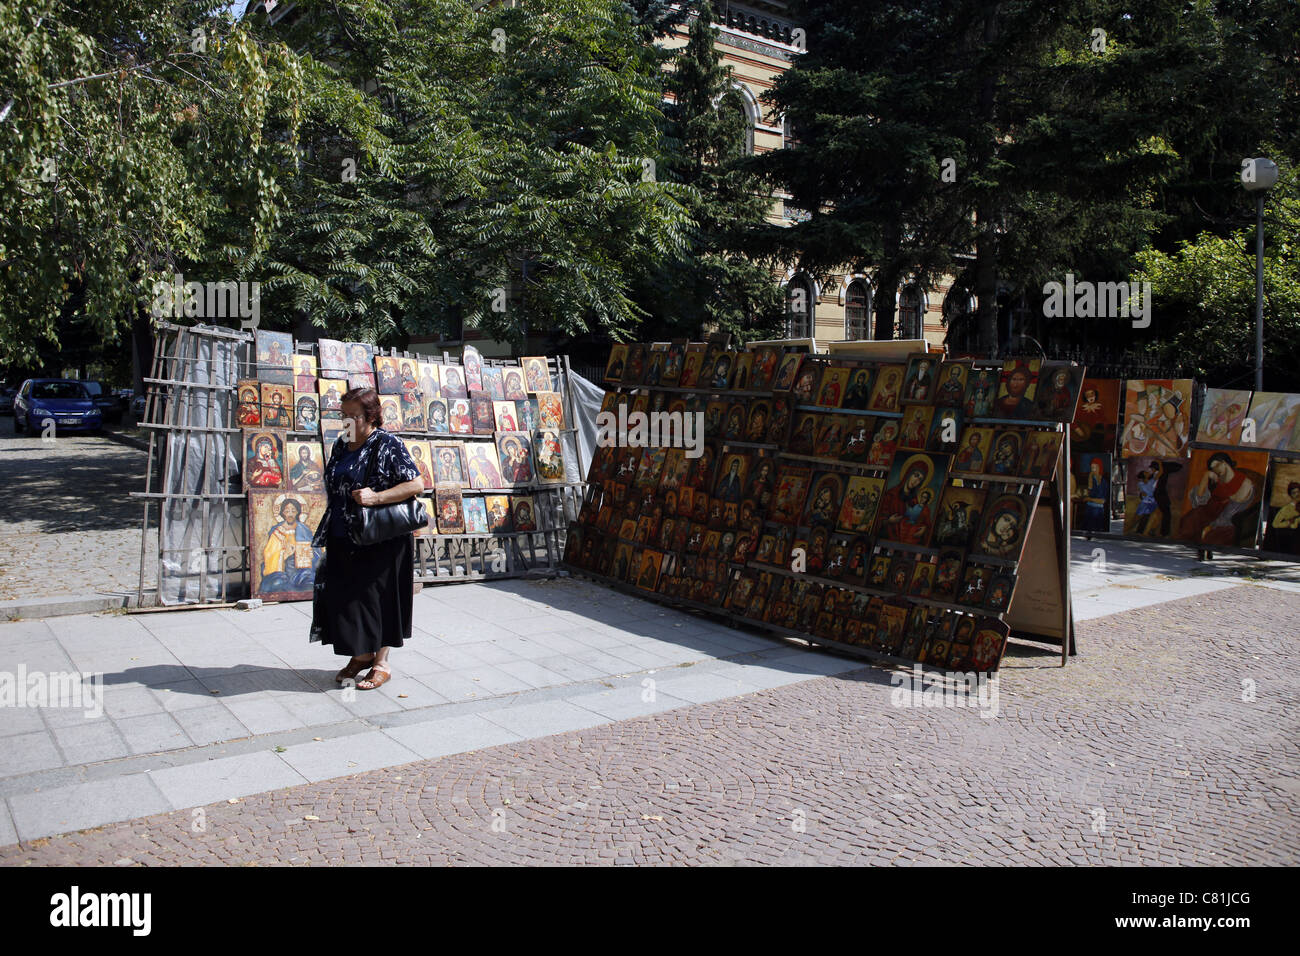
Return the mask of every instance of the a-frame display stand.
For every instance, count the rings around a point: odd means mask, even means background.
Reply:
[[[1062,666],[1076,653],[1075,634],[1070,586],[1071,554],[1071,519],[1069,483],[1070,433],[1066,426],[1053,481],[1045,483],[1028,531],[1025,550],[1019,566],[1019,578],[1005,620],[1011,628],[1010,637],[1037,643],[1060,644]]]

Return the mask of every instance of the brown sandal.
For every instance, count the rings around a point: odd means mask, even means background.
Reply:
[[[358,689],[367,690],[377,689],[391,679],[391,672],[386,669],[380,669],[373,666],[369,673],[356,685]],[[371,686],[362,686],[363,683]]]
[[[362,661],[352,658],[346,666],[338,672],[335,678],[335,682],[341,684],[346,680],[351,679],[355,679],[359,673],[372,663],[370,660]]]

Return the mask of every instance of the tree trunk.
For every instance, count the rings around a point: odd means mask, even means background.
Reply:
[[[997,314],[997,271],[995,221],[994,211],[988,197],[982,197],[976,208],[977,239],[976,244],[976,291],[978,306],[978,348],[993,355],[998,347]],[[981,67],[986,71],[980,85],[979,100],[979,114],[989,129],[994,124],[996,91],[994,68],[985,58]],[[986,52],[997,36],[997,2],[992,2],[986,7],[983,28],[983,39]],[[984,145],[987,150],[986,162],[996,156],[998,144],[994,141]]]
[[[896,270],[890,270],[879,274],[879,284],[874,295],[875,326],[874,339],[878,341],[894,339],[897,294],[900,276]]]

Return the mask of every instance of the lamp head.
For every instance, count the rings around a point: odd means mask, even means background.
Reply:
[[[1266,191],[1276,184],[1278,177],[1278,169],[1276,164],[1267,158],[1258,157],[1242,159],[1241,180],[1244,188],[1250,192],[1257,192]]]

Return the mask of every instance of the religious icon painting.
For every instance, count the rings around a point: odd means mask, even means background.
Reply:
[[[822,373],[823,365],[815,361],[805,360],[800,366],[796,377],[791,388],[792,398],[796,405],[803,406],[812,405],[819,394],[819,386]]]
[[[842,461],[858,464],[865,464],[869,455],[873,439],[875,420],[873,416],[854,415],[844,417],[845,424],[844,433],[838,456]]]
[[[260,381],[292,386],[293,382],[293,368],[291,364],[294,346],[292,336],[288,333],[275,332],[258,329],[255,334],[255,342],[257,377]]]
[[[1042,359],[1011,358],[1004,362],[999,378],[997,397],[994,403],[994,417],[1009,419],[1035,420],[1039,415],[1035,402]]]
[[[979,672],[996,670],[1003,654],[1010,628],[1008,624],[995,618],[986,617],[979,619],[970,652],[970,669]]]
[[[441,366],[435,363],[420,361],[417,365],[418,377],[418,390],[421,398],[427,406],[428,401],[442,398],[441,387]]]
[[[466,476],[466,469],[462,444],[458,442],[431,442],[430,447],[433,471],[433,484],[437,486],[452,485],[461,488],[470,486]]]
[[[890,412],[898,410],[903,380],[907,366],[900,364],[888,364],[880,366],[869,404],[869,410]]]
[[[237,404],[236,422],[239,427],[253,427],[261,425],[261,400],[260,383],[256,380],[240,380],[237,384],[238,406]]]
[[[450,433],[468,435],[473,434],[472,411],[471,402],[467,399],[452,399],[449,404]]]
[[[370,382],[370,387],[374,387],[374,367],[373,363],[374,347],[365,343],[350,342],[344,345],[344,351],[346,363],[346,370],[349,376],[358,375],[366,375]]]
[[[286,488],[285,475],[285,432],[256,429],[243,429],[243,472],[245,489],[265,488],[282,489]]]
[[[1011,428],[998,430],[993,437],[991,455],[984,471],[989,475],[1010,476],[1020,475],[1020,466],[1025,430]]]
[[[909,552],[900,552],[894,558],[890,566],[888,578],[885,584],[885,588],[901,595],[905,595],[917,561],[917,556]]]
[[[484,499],[479,496],[465,496],[463,500],[463,507],[465,527],[465,532],[469,534],[488,534],[488,520],[486,507]],[[574,529],[580,532],[581,529]]]
[[[789,437],[791,418],[791,400],[787,397],[777,397],[771,401],[768,426],[765,439],[759,440],[771,444],[776,444],[784,447]]]
[[[332,379],[346,379],[348,368],[343,343],[337,340],[321,339],[317,342],[319,378]]]
[[[484,391],[482,375],[483,363],[481,353],[472,345],[463,346],[461,366],[463,370],[465,383],[467,390]]]
[[[316,440],[306,441],[291,440],[286,442],[286,458],[289,467],[288,476],[288,487],[294,491],[309,492],[321,492],[325,491],[323,478],[324,468],[323,455],[320,442]]]
[[[745,423],[740,439],[747,442],[762,443],[767,441],[768,428],[771,420],[771,401],[766,399],[761,399],[750,402],[748,417]]]
[[[877,418],[877,427],[872,439],[865,463],[870,466],[878,468],[888,467],[892,462],[898,446],[899,420],[888,418]]]
[[[972,553],[1019,561],[1034,503],[1037,497],[1036,493],[1032,496],[1005,494],[991,500],[986,507],[985,518],[972,548]]]
[[[936,381],[940,360],[935,356],[924,353],[909,354],[900,400],[901,404],[933,404],[937,387]]]
[[[399,395],[402,391],[402,381],[400,373],[400,360],[394,356],[375,355],[374,359],[377,382],[377,391],[382,395]]]
[[[640,554],[636,576],[636,586],[640,589],[650,591],[656,590],[663,557],[663,553],[652,549],[646,549]]]
[[[380,425],[385,431],[396,432],[402,430],[401,402],[399,396],[393,395],[380,396],[379,402],[382,419]]]
[[[648,356],[648,346],[642,343],[630,345],[627,359],[621,384],[625,386],[636,386],[641,385],[646,371]]]
[[[880,497],[884,489],[884,479],[870,476],[854,476],[849,479],[835,526],[841,531],[862,534],[868,534],[874,525]]]
[[[426,421],[427,431],[434,434],[450,434],[450,426],[447,402],[441,399],[432,399],[427,402],[426,409]]]
[[[930,425],[934,412],[933,408],[925,405],[917,404],[915,405],[905,405],[900,427],[898,446],[901,449],[924,450],[926,446],[926,441],[930,431]]]
[[[958,451],[958,442],[963,422],[963,415],[959,406],[945,407],[941,406],[935,408],[925,446],[928,451],[952,453]]]
[[[947,468],[947,457],[923,453],[914,454],[901,451],[896,454],[890,470],[885,492],[882,496],[876,528],[877,538],[925,547],[929,545],[934,527]]]
[[[516,416],[519,426],[519,430],[526,431],[536,431],[540,426],[539,404],[537,399],[526,399],[524,400],[517,400],[513,403],[516,408]]]
[[[968,607],[982,607],[986,602],[988,595],[988,586],[998,569],[992,566],[971,561],[966,567],[961,586],[957,596],[957,604]]]
[[[746,425],[746,404],[739,402],[733,402],[727,408],[723,422],[722,437],[725,441],[743,441]]]
[[[827,366],[824,370],[819,385],[814,404],[822,407],[838,409],[843,399],[849,376],[849,369],[844,366]]]
[[[801,527],[818,528],[831,528],[835,526],[845,491],[846,475],[832,472],[821,472],[814,476],[803,514],[799,523]]]
[[[471,393],[470,406],[473,434],[478,435],[490,435],[496,430],[495,415],[492,401],[486,392],[476,391]]]
[[[305,600],[312,597],[316,571],[323,557],[323,549],[313,548],[311,542],[327,505],[327,497],[323,492],[315,493],[291,491],[250,490],[248,501],[251,586],[251,596],[267,601],[286,601]]]
[[[967,425],[963,430],[953,462],[953,471],[974,474],[978,474],[984,472],[991,450],[994,430],[989,427]]]
[[[415,537],[430,537],[436,535],[436,505],[434,496],[418,496],[419,502],[424,505],[427,517],[427,523],[412,532]]]
[[[1259,520],[1269,456],[1263,451],[1195,449],[1191,453],[1183,512],[1175,537],[1199,547],[1253,547]]]
[[[868,568],[866,586],[876,588],[883,589],[888,586],[889,578],[889,572],[892,562],[892,556],[887,553],[872,556]]]
[[[481,370],[481,376],[483,383],[483,390],[492,401],[506,401],[506,392],[502,370],[498,367],[484,366]]]
[[[447,400],[468,399],[468,391],[463,368],[456,366],[443,366],[441,373],[441,385],[442,397]]]
[[[936,565],[927,560],[918,560],[907,588],[907,594],[912,597],[927,599],[931,596]]]
[[[1026,477],[1044,480],[1049,480],[1054,476],[1063,438],[1062,432],[1041,430],[1028,430],[1025,435],[1020,465],[1020,473]]]
[[[802,512],[811,479],[811,468],[790,466],[782,468],[779,473],[770,518],[773,522],[789,525],[795,524]]]
[[[557,432],[549,430],[542,430],[535,433],[533,439],[534,456],[538,481],[543,484],[563,484],[567,479],[563,456]]]
[[[988,584],[986,591],[985,609],[995,613],[1002,613],[1008,609],[1015,586],[1017,575],[1010,571],[999,571],[993,575]]]
[[[723,351],[716,354],[704,366],[705,383],[707,387],[716,390],[724,390],[729,388],[733,369],[735,354]]]
[[[1069,422],[1073,420],[1079,395],[1084,370],[1082,366],[1064,362],[1045,362],[1040,370],[1040,382],[1035,400],[1037,408],[1037,417],[1048,421]]]
[[[530,484],[534,478],[529,436],[522,432],[503,432],[497,434],[495,439],[503,478],[507,485],[515,486]]]
[[[536,516],[536,508],[533,496],[529,495],[512,496],[512,518],[516,532],[536,532],[538,528]]]
[[[667,356],[666,349],[662,349],[657,345],[653,345],[647,356],[645,373],[642,380],[643,385],[651,387],[658,387],[662,385],[663,374]]]
[[[629,347],[625,344],[614,344],[611,348],[604,375],[604,381],[610,383],[621,383],[627,359]]]
[[[538,391],[533,401],[537,401],[538,415],[536,427],[556,430],[564,428],[564,419],[561,398],[559,392],[544,391]]]
[[[424,410],[422,403],[415,392],[402,392],[399,399],[403,430],[422,432],[426,431],[426,422]]]
[[[792,390],[797,379],[798,373],[803,357],[800,353],[790,352],[783,355],[780,359],[771,386],[772,390],[780,392]]]
[[[970,547],[973,539],[981,526],[987,490],[949,485],[944,490],[939,509],[939,515],[933,540],[936,547],[948,547],[964,550]]]
[[[347,382],[349,389],[367,388],[374,389],[376,386],[376,381],[374,373],[369,371],[355,373],[349,372]]]
[[[341,418],[341,407],[342,397],[348,389],[345,383],[337,380],[327,379],[319,379],[318,383],[319,407],[322,418]]]
[[[872,392],[871,385],[872,371],[867,368],[855,367],[847,370],[847,379],[840,407],[849,410],[864,411],[868,409]]]
[[[318,397],[314,390],[306,393],[295,392],[294,404],[295,416],[294,431],[315,433],[319,429],[320,413],[318,403]]]
[[[516,431],[521,430],[517,420],[517,408],[514,401],[493,401],[493,406],[495,430],[500,431]]]
[[[733,453],[723,454],[714,494],[715,498],[724,503],[738,504],[742,499],[749,470],[750,457],[747,453]]]
[[[844,433],[847,424],[848,416],[829,414],[821,416],[821,420],[813,446],[813,455],[820,458],[837,458],[842,449]]]
[[[963,579],[961,573],[963,561],[963,554],[960,550],[946,549],[939,552],[931,595],[931,599],[948,603],[955,603]]]
[[[439,534],[465,534],[465,522],[461,488],[457,486],[439,486],[435,489],[436,523]]]
[[[822,416],[816,413],[801,412],[796,414],[794,425],[788,441],[789,453],[801,455],[813,455],[816,444],[816,438],[818,429]]]
[[[429,442],[424,440],[401,439],[413,461],[426,490],[432,490],[435,483],[430,463],[432,458]]]
[[[488,532],[494,534],[503,534],[511,532],[513,526],[511,516],[509,495],[496,494],[483,496],[487,512],[487,518]]]
[[[664,386],[677,387],[681,378],[687,343],[685,339],[670,341],[665,360],[661,381]],[[548,384],[546,388],[539,391],[546,391],[552,387]]]
[[[683,358],[683,365],[681,374],[678,380],[679,387],[686,388],[693,388],[698,386],[704,355],[704,347],[702,343],[691,343],[687,348]]]
[[[781,355],[778,349],[772,346],[760,346],[752,351],[753,357],[750,383],[750,388],[757,391],[771,391],[778,368]]]
[[[1242,447],[1249,449],[1267,449],[1281,451],[1300,451],[1300,394],[1292,394],[1272,392],[1256,392],[1253,397],[1248,417],[1253,424],[1254,442],[1249,441],[1249,422],[1243,430]]]
[[[873,646],[885,653],[910,659],[919,647],[923,635],[919,631],[914,634],[907,633],[907,624],[909,610],[907,604],[891,602],[882,603]]]
[[[734,359],[731,380],[731,388],[735,390],[750,390],[754,387],[752,383],[752,370],[754,356],[752,352],[745,351],[736,354]]]
[[[292,356],[293,378],[293,387],[295,391],[314,393],[316,389],[317,373],[316,359],[312,356],[296,354]]]
[[[963,410],[967,419],[993,417],[1000,376],[1000,369],[995,367],[975,367],[968,373]]]
[[[963,407],[971,366],[968,361],[945,361],[939,366],[934,400],[936,405],[947,407]]]
[[[294,424],[293,419],[294,397],[292,386],[262,382],[260,390],[262,402],[261,417],[263,427],[291,429]]]
[[[1114,447],[1118,430],[1120,385],[1119,380],[1084,378],[1071,427],[1071,449],[1076,451],[1110,452]],[[1241,412],[1244,416],[1249,397],[1248,391]]]
[[[1300,462],[1279,460],[1272,461],[1265,512],[1268,520],[1268,526],[1263,539],[1262,550],[1300,557]]]

